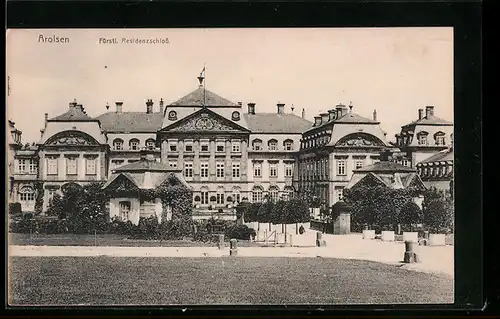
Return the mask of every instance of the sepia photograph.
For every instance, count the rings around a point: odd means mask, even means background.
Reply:
[[[6,119],[8,286],[7,304],[12,307],[85,306],[260,305],[410,305],[455,303],[454,248],[455,220],[454,189],[454,31],[452,27],[389,27],[385,28],[211,28],[133,29],[8,29],[6,35]]]

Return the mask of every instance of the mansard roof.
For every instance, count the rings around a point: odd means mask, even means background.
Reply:
[[[422,118],[405,125],[402,127],[406,127],[418,125],[444,125],[449,126],[453,125],[452,123],[446,120],[440,118],[433,115],[429,115]]]
[[[454,159],[454,154],[453,149],[446,149],[433,155],[417,164],[418,165],[419,165],[437,162],[442,162],[453,161]]]
[[[155,132],[161,128],[163,119],[163,113],[130,112],[124,112],[120,113],[114,112],[107,112],[95,118],[99,120],[103,129],[108,132]]]
[[[384,161],[380,161],[380,162],[367,166],[355,170],[355,172],[384,172],[382,173],[393,172],[395,173],[400,172],[416,172],[416,170],[412,168],[403,165],[395,162]]]
[[[293,114],[261,113],[254,114],[244,114],[244,116],[252,133],[293,133],[300,134],[312,126],[312,122]]]
[[[94,121],[96,120],[86,114],[82,105],[70,105],[69,110],[66,112],[58,116],[52,118],[47,121],[51,121],[56,122],[60,121],[64,122],[71,121]]]

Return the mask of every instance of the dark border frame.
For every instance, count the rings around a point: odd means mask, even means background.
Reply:
[[[338,315],[354,314],[363,315],[375,309],[386,309],[385,315],[393,315],[410,309],[420,315],[434,315],[438,309],[447,310],[478,310],[483,308],[482,219],[482,135],[481,27],[482,7],[480,1],[446,2],[431,1],[425,2],[339,2],[316,2],[312,3],[292,2],[200,2],[182,3],[178,1],[162,2],[136,1],[94,2],[72,1],[57,2],[23,1],[8,1],[7,6],[7,28],[103,28],[248,27],[398,27],[421,26],[454,26],[455,58],[454,62],[455,140],[456,217],[455,258],[455,306],[434,308],[429,305],[402,306],[384,305],[352,307],[346,306],[300,306],[210,307],[190,307],[184,312],[178,307],[121,308],[69,308],[65,310],[46,308],[7,308],[8,315],[67,316],[71,313],[94,316],[100,315],[139,316],[155,315],[192,316],[206,314],[216,309],[219,316],[223,316],[222,308],[236,312],[245,311],[246,316],[275,315],[290,315],[290,309],[301,315],[323,316],[334,311]]]

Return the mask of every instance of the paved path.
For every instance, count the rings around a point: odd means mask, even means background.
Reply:
[[[323,238],[327,243],[326,247],[244,247],[238,248],[238,256],[245,257],[300,257],[358,259],[400,265],[405,268],[418,271],[447,274],[453,277],[453,246],[431,247],[419,246],[417,252],[421,260],[419,264],[402,264],[405,248],[403,242],[383,242],[379,240],[363,240],[360,234],[344,235],[331,235],[323,234]],[[101,256],[124,257],[221,257],[229,255],[229,247],[220,250],[215,247],[103,247],[81,246],[9,246],[9,256]],[[293,245],[311,246],[315,244],[316,232],[310,231],[293,238]]]

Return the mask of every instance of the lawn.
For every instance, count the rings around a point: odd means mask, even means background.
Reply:
[[[315,258],[262,258],[256,257],[188,258],[78,257],[11,257],[9,265],[9,305],[161,305],[184,304],[347,304],[440,303],[453,303],[453,280],[448,277],[405,270],[395,266],[365,261]]]
[[[9,245],[23,245],[46,246],[107,246],[130,247],[215,247],[217,243],[210,243],[196,242],[189,240],[169,240],[165,241],[128,239],[125,235],[102,234],[98,234],[96,238],[92,235],[82,234],[33,234],[9,233]],[[256,243],[242,240],[238,240],[239,247],[260,246]]]

